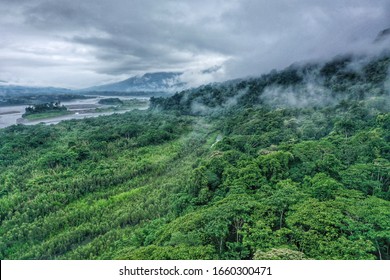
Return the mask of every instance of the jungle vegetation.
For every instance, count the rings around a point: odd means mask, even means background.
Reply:
[[[25,112],[22,116],[23,118],[31,120],[34,119],[39,119],[70,114],[71,114],[65,106],[60,104],[60,102],[50,102],[48,103],[38,104],[29,106],[25,108]]]
[[[389,77],[390,55],[384,54],[376,57],[339,56],[325,63],[296,65],[258,77],[208,85],[180,92],[168,98],[151,97],[150,109],[81,120],[67,120],[55,125],[15,125],[0,130],[0,259],[352,259],[390,259],[390,88]]]

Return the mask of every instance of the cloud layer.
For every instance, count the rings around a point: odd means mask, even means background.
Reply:
[[[321,59],[348,51],[371,52],[384,46],[386,42],[375,46],[371,45],[378,32],[390,26],[390,2],[386,0],[346,0],[332,1],[318,0],[240,1],[234,0],[166,1],[141,0],[137,1],[115,0],[111,1],[99,0],[1,0],[0,5],[0,80],[20,84],[60,86],[74,88],[83,87],[121,80],[133,75],[159,71],[184,71],[186,80],[194,85],[202,83],[261,74],[274,68],[282,68],[296,61]]]

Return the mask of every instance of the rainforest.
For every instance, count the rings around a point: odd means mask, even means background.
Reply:
[[[386,52],[375,56],[342,55],[325,62],[294,64],[284,70],[272,71],[262,76],[206,85],[178,92],[169,97],[151,97],[149,109],[78,120],[67,120],[55,125],[13,125],[0,130],[0,259],[264,259],[283,260],[296,259],[357,260],[390,259],[390,54]]]

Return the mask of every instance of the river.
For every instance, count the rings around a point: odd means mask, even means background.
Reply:
[[[0,107],[0,128],[4,128],[18,123],[22,123],[28,125],[32,125],[40,123],[50,124],[54,124],[58,123],[63,120],[77,119],[81,119],[91,117],[95,117],[103,115],[108,115],[116,113],[123,113],[134,109],[138,109],[143,110],[148,108],[148,106],[142,106],[135,108],[131,108],[123,110],[104,112],[93,112],[93,109],[98,108],[106,108],[110,106],[98,104],[99,100],[106,98],[110,98],[114,97],[123,100],[138,99],[145,100],[149,100],[149,97],[120,96],[95,96],[89,99],[76,99],[69,101],[65,102],[61,102],[61,104],[67,107],[69,111],[74,112],[74,114],[44,119],[29,121],[22,119],[22,115],[25,113],[25,109],[29,104],[24,105],[8,106]]]

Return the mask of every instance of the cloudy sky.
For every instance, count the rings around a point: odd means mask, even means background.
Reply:
[[[372,42],[380,31],[390,26],[390,0],[196,0],[191,1],[151,0],[0,0],[0,84],[15,84],[77,88],[101,84],[125,79],[130,76],[159,71],[185,71],[185,79],[195,84],[260,74],[270,70],[283,68],[296,61],[322,59],[350,51],[360,52],[375,51],[381,46],[372,47]]]

